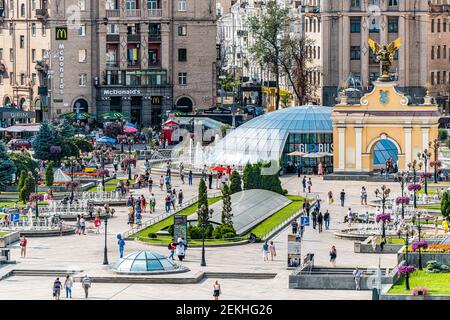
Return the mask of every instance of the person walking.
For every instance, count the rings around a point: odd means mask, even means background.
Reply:
[[[276,249],[274,244],[273,241],[270,241],[269,250],[271,258],[271,261],[273,261],[273,259],[276,255]]]
[[[367,191],[364,186],[361,188],[360,195],[361,205],[367,205]]]
[[[101,223],[100,216],[97,215],[94,220],[94,226],[96,231],[95,232],[96,234],[100,234],[100,229]]]
[[[60,296],[62,284],[58,277],[57,277],[53,284],[53,296],[55,299],[56,300],[60,300]]]
[[[361,290],[360,286],[361,278],[361,274],[362,276],[361,272],[357,266],[353,272],[353,275],[356,287],[356,290]]]
[[[351,227],[352,222],[353,218],[353,214],[351,208],[348,208],[347,215],[348,228],[349,227]]]
[[[328,192],[328,203],[329,205],[333,204],[334,200],[333,198],[333,194],[331,190]]]
[[[313,225],[313,229],[316,229],[317,221],[317,211],[315,208],[312,213],[312,219]]]
[[[119,251],[120,258],[123,258],[124,248],[125,244],[125,240],[123,238],[121,234],[119,234],[117,235]]]
[[[324,217],[323,216],[322,212],[319,211],[319,213],[317,217],[318,230],[320,234],[322,232],[323,222]]]
[[[21,253],[21,257],[24,258],[26,257],[26,253],[27,243],[28,242],[27,238],[23,235],[21,238],[20,243]]]
[[[302,180],[302,183],[303,193],[306,193],[306,186],[307,182],[306,177],[305,175]]]
[[[178,202],[180,207],[182,207],[183,203],[184,197],[182,189],[180,189],[178,193]]]
[[[85,293],[85,299],[89,298],[88,297],[89,290],[91,286],[91,279],[86,275],[85,275],[82,280],[81,283]]]
[[[336,247],[333,245],[329,253],[330,258],[330,262],[334,268],[335,266],[336,268],[336,264],[337,252]]]
[[[169,257],[170,259],[174,260],[175,249],[176,249],[174,242],[174,238],[173,240],[172,238],[168,246],[169,254],[170,252]]]
[[[67,275],[65,280],[64,282],[64,286],[66,294],[66,298],[72,298],[72,292],[73,282],[73,278],[69,275]]]
[[[164,179],[162,175],[161,174],[159,182],[160,186],[160,190],[163,191],[164,181]]]
[[[216,280],[213,286],[213,294],[214,300],[218,300],[221,293],[221,287],[218,281],[219,280]]]
[[[169,194],[167,194],[167,196],[165,198],[165,209],[166,213],[169,213],[170,211],[171,203],[171,199]]]
[[[193,173],[191,169],[188,174],[188,184],[191,185],[193,184]]]
[[[148,184],[148,188],[150,194],[152,191],[153,185],[153,181],[152,177],[149,177]]]
[[[150,209],[150,211],[154,213],[156,209],[156,199],[154,194],[152,193],[149,201]]]
[[[371,244],[373,252],[376,252],[377,246],[377,237],[374,233],[371,237]]]
[[[292,230],[292,234],[296,234],[297,232],[298,225],[296,220],[293,220],[291,224]]]
[[[268,241],[266,241],[263,246],[262,251],[263,249],[263,259],[264,261],[268,261],[269,247],[268,243],[266,242]]]
[[[209,172],[208,179],[208,188],[211,189],[212,189],[213,176],[212,172]]]
[[[330,214],[327,209],[323,216],[323,218],[325,225],[326,230],[329,230],[330,222]]]
[[[82,232],[83,235],[86,235],[86,222],[83,215],[82,215],[80,219],[80,236]]]
[[[177,256],[178,256],[180,262],[182,262],[185,256],[185,246],[184,242],[180,239],[178,239],[178,243],[176,247]]]
[[[311,193],[312,183],[311,177],[309,177],[307,184],[308,193]]]
[[[340,193],[340,197],[341,207],[344,207],[345,197],[345,192],[343,188],[342,191]]]

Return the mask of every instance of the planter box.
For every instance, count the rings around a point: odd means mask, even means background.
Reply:
[[[18,232],[12,232],[7,235],[2,237],[0,237],[0,248],[5,248],[11,244],[19,240],[20,238],[20,233]]]
[[[428,253],[422,252],[421,254],[422,262],[422,266],[425,267],[428,261],[430,261],[434,260],[441,264],[450,265],[450,253]],[[417,252],[408,252],[408,263],[409,265],[413,265],[417,267],[419,263],[419,253]],[[406,255],[400,250],[397,254],[397,259],[399,263],[404,260]]]

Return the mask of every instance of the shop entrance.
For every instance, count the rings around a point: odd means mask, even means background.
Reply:
[[[136,124],[140,124],[142,120],[142,97],[132,97],[131,102],[131,122]]]

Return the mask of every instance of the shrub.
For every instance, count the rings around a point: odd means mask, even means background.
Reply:
[[[202,231],[201,227],[195,226],[189,226],[187,230],[188,236],[191,239],[201,239],[202,237]]]
[[[235,237],[237,235],[234,233],[224,233],[222,236],[223,239],[230,239]]]
[[[54,172],[53,170],[54,166],[52,161],[50,161],[47,166],[45,170],[45,184],[50,187],[51,186],[53,185],[54,181]]]
[[[152,239],[156,239],[157,237],[156,233],[152,233],[154,232],[148,234],[148,238]]]
[[[205,231],[205,238],[210,239],[212,238],[213,230],[214,232],[214,227],[210,224],[206,226]]]
[[[236,233],[233,227],[234,226],[223,224],[225,225],[221,225],[215,228],[213,234],[213,238],[216,239],[232,238],[236,236]]]

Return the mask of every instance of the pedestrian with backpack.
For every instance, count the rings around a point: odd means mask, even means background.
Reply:
[[[169,258],[173,260],[174,260],[175,249],[176,249],[174,242],[174,239],[172,239],[168,246],[169,254],[170,252]]]

